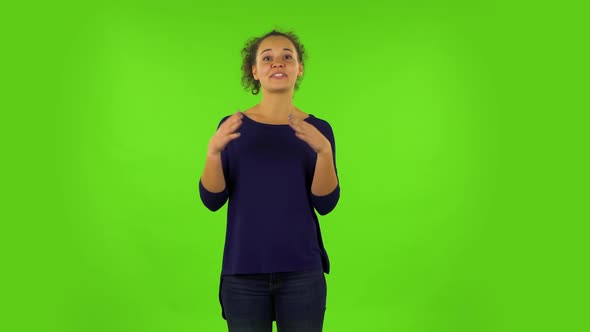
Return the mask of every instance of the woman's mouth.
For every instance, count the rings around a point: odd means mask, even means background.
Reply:
[[[283,73],[276,73],[271,76],[272,79],[283,79],[288,78],[286,77],[288,76]]]

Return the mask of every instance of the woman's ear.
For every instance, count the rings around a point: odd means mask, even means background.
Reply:
[[[301,77],[303,76],[303,71],[304,67],[303,63],[300,63],[299,65],[299,69],[298,76]]]
[[[256,66],[254,64],[252,67],[252,73],[255,80],[259,80],[259,78],[257,74]]]

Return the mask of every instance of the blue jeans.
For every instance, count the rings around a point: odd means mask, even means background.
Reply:
[[[278,332],[322,332],[324,316],[326,306],[327,286],[323,270],[310,271],[266,273],[260,274],[226,275],[221,277],[219,296],[223,318],[227,321],[229,332],[272,332],[272,322],[276,321]]]

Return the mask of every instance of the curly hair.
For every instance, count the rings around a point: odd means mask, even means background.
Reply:
[[[292,32],[282,32],[275,30],[273,30],[260,37],[255,37],[248,40],[241,52],[243,60],[242,63],[242,85],[246,91],[250,90],[253,95],[257,95],[260,90],[260,82],[254,79],[252,72],[252,68],[256,63],[256,53],[262,41],[269,36],[281,36],[289,39],[294,45],[298,57],[298,61],[302,64],[305,62],[303,61],[305,53],[304,45],[300,42],[298,37]],[[295,90],[297,90],[302,79],[302,77],[298,77],[295,86]]]

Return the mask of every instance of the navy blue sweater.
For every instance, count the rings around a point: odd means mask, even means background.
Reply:
[[[242,136],[231,141],[221,153],[222,165],[226,188],[220,193],[209,192],[199,180],[200,197],[205,206],[212,211],[217,211],[228,201],[226,236],[223,258],[222,275],[319,270],[329,273],[330,266],[328,256],[323,244],[317,213],[324,215],[333,210],[339,200],[340,184],[330,193],[319,197],[311,193],[311,188],[317,155],[307,143],[296,137],[293,129],[288,125],[277,125],[260,123],[244,115],[242,124],[238,131]],[[333,132],[329,123],[310,114],[304,121],[313,125],[330,141],[335,161],[335,142]],[[230,116],[221,119],[220,125]]]

